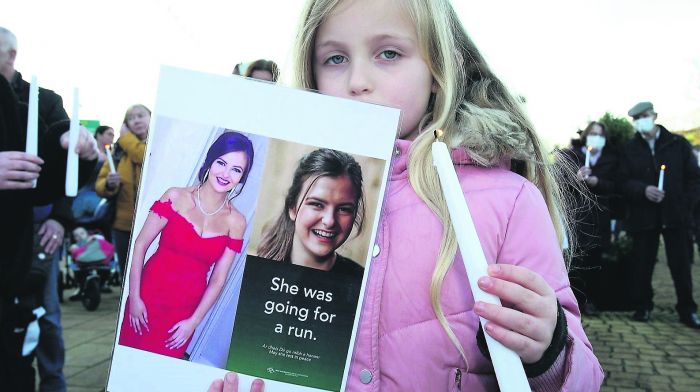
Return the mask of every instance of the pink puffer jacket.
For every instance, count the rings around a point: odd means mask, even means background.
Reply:
[[[477,348],[478,317],[473,311],[474,303],[463,263],[459,255],[445,278],[442,293],[443,309],[467,356],[468,365],[464,362],[435,317],[430,301],[430,282],[438,252],[442,230],[441,222],[418,197],[410,185],[406,168],[409,142],[399,141],[374,252],[347,387],[347,391],[458,391],[460,384],[463,391],[493,391],[498,389],[492,365]],[[472,165],[466,154],[453,154],[462,188],[468,202],[488,262],[515,264],[526,267],[542,275],[555,291],[566,315],[568,326],[568,336],[566,348],[552,367],[542,375],[529,381],[534,391],[598,391],[603,379],[603,372],[581,325],[578,307],[570,287],[565,266],[550,217],[540,192],[534,185],[518,175],[502,168],[485,168]]]

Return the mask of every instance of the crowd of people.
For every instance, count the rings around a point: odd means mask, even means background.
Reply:
[[[39,387],[41,391],[66,391],[66,386],[63,370],[65,359],[60,307],[63,256],[67,254],[79,262],[96,258],[95,252],[118,261],[116,282],[120,282],[126,267],[136,200],[152,111],[139,103],[128,108],[116,140],[115,128],[105,125],[98,126],[92,134],[82,125],[76,149],[80,156],[78,197],[64,196],[69,120],[61,96],[51,90],[40,87],[38,102],[39,156],[25,153],[25,146],[30,85],[14,67],[18,50],[17,37],[9,30],[0,26],[0,88],[2,102],[0,114],[0,199],[3,203],[0,239],[3,251],[0,264],[0,385],[14,391],[29,391],[35,388],[34,360],[39,372]],[[258,60],[247,64],[244,76],[274,82],[280,74],[277,65],[270,60]],[[83,294],[80,286],[70,300],[80,300]],[[93,250],[88,246],[93,242],[99,245]],[[108,155],[113,159],[114,171],[110,165]],[[104,281],[103,290],[110,291]]]
[[[583,329],[579,309],[589,315],[596,315],[603,254],[610,248],[613,235],[622,229],[632,237],[631,269],[633,320],[648,322],[653,308],[652,275],[661,235],[676,292],[679,320],[689,327],[700,328],[691,280],[693,214],[700,199],[700,168],[690,143],[656,122],[657,115],[651,102],[640,102],[627,111],[637,133],[619,149],[610,147],[604,122],[591,122],[552,165],[528,117],[478,52],[448,1],[412,2],[403,8],[388,0],[362,0],[336,3],[308,0],[295,48],[295,84],[320,93],[401,108],[402,118],[374,262],[380,267],[371,269],[347,388],[353,390],[364,383],[397,390],[494,389],[498,387],[484,342],[485,333],[520,355],[533,390],[598,390],[604,375]],[[0,27],[0,116],[0,205],[2,216],[0,294],[0,385],[17,391],[34,390],[33,359],[37,358],[42,390],[66,390],[62,372],[64,358],[57,296],[58,254],[65,235],[86,224],[78,219],[93,216],[102,199],[114,207],[87,228],[103,233],[99,238],[114,243],[120,272],[126,271],[137,194],[149,131],[151,111],[141,104],[128,107],[114,147],[115,129],[102,126],[93,136],[83,127],[79,139],[81,203],[64,197],[68,118],[59,95],[42,88],[39,97],[40,145],[38,157],[24,152],[29,85],[14,68],[18,42],[10,31]],[[134,242],[139,268],[132,268],[128,313],[122,327],[122,343],[140,348],[165,337],[170,324],[158,319],[151,284],[141,273],[146,249],[157,235],[173,223],[166,220],[192,199],[181,194],[201,194],[212,206],[225,204],[225,194],[212,180],[200,172],[198,189],[173,189],[153,208],[146,224],[150,231]],[[443,129],[486,254],[494,264],[479,282],[481,289],[505,300],[502,307],[459,297],[468,283],[457,253],[455,234],[430,159],[433,129]],[[274,61],[260,60],[235,66],[233,74],[275,82],[281,73]],[[208,213],[199,206],[203,220],[220,213],[231,226],[218,230],[230,234],[239,227],[231,208]],[[184,350],[194,326],[182,324],[180,333],[170,337],[170,347]],[[291,246],[281,250],[273,243],[266,248],[295,263],[306,255]],[[234,390],[235,374],[214,382],[211,390]],[[569,267],[576,278],[572,290],[562,245],[568,238],[572,257]],[[189,313],[201,317],[212,301],[194,301]],[[31,346],[34,322],[41,326],[38,347]],[[223,241],[215,247],[226,254],[240,248]],[[298,216],[282,211],[283,222],[293,228]],[[160,331],[157,337],[143,335],[142,327]],[[213,286],[199,289],[199,297],[219,288]],[[541,234],[538,242],[529,239],[533,229]],[[615,200],[622,200],[623,212],[615,211]],[[477,322],[480,316],[488,321],[482,329]]]
[[[691,267],[694,255],[693,232],[695,224],[693,217],[700,201],[700,171],[697,158],[689,142],[681,136],[672,133],[656,121],[657,115],[651,102],[643,101],[630,108],[628,113],[636,133],[621,146],[608,146],[606,127],[602,122],[591,122],[561,155],[563,162],[577,167],[576,179],[589,192],[581,192],[575,187],[569,187],[569,194],[576,202],[575,234],[578,241],[572,268],[576,279],[572,279],[581,309],[585,314],[597,316],[599,305],[609,300],[602,285],[604,269],[603,253],[613,247],[611,224],[614,216],[616,231],[625,231],[632,239],[628,276],[629,304],[634,310],[632,318],[643,323],[650,319],[653,306],[652,273],[656,263],[660,237],[663,236],[667,262],[670,270],[677,298],[676,308],[680,322],[692,328],[700,329],[700,319],[697,315],[697,305],[693,299]],[[613,203],[616,198],[621,202]]]

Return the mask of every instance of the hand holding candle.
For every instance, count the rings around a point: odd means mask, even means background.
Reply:
[[[489,280],[487,270],[487,262],[475,227],[450,157],[446,144],[436,139],[432,146],[433,162],[436,168],[452,222],[475,302],[484,305],[501,306],[500,299],[494,295],[486,292],[480,287],[479,282],[485,279]],[[505,392],[516,391],[531,391],[519,356],[487,333],[485,337],[500,389]],[[486,330],[486,319],[481,316],[480,321]],[[442,131],[438,130],[436,134],[437,139],[442,136]]]
[[[658,183],[657,189],[658,187],[659,191],[663,191],[664,183],[664,179],[666,167],[666,165],[661,165]]]

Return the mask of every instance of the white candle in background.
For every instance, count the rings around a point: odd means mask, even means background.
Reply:
[[[27,126],[26,145],[25,152],[38,157],[38,98],[39,90],[36,76],[32,76],[30,84],[28,110]],[[36,181],[34,179],[32,188],[36,188]]]
[[[666,168],[666,165],[661,165],[661,167],[659,177],[658,184],[657,188],[662,191],[663,191],[664,181],[665,172]]]
[[[586,167],[590,167],[590,158],[592,147],[587,147],[586,152],[585,158],[585,162],[584,166]]]
[[[111,152],[111,146],[109,145],[105,145],[105,149],[108,160],[108,162],[110,169],[110,173],[116,173],[115,165],[113,159]]]
[[[69,142],[67,153],[66,175],[65,184],[65,190],[66,196],[73,197],[77,195],[78,187],[78,155],[76,151],[76,147],[79,139],[79,93],[78,88],[75,87],[73,97],[73,106],[72,115],[70,119]]]
[[[432,146],[433,163],[437,170],[442,189],[456,235],[458,244],[467,273],[474,300],[492,304],[501,305],[499,298],[480,289],[477,282],[482,276],[488,276],[487,269],[487,262],[465,198],[460,185],[446,144],[436,139]],[[485,333],[486,341],[501,392],[531,391],[520,357],[513,351],[504,346]],[[486,322],[485,318],[480,318],[481,325],[484,326]],[[435,134],[443,132],[439,130]]]

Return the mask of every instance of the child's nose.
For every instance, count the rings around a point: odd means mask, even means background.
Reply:
[[[335,219],[335,213],[331,208],[327,209],[323,212],[322,220],[323,224],[327,227],[331,227],[334,225]]]
[[[373,90],[373,84],[371,80],[371,74],[368,66],[361,62],[356,62],[351,66],[348,85],[351,96],[357,96],[369,93]]]

